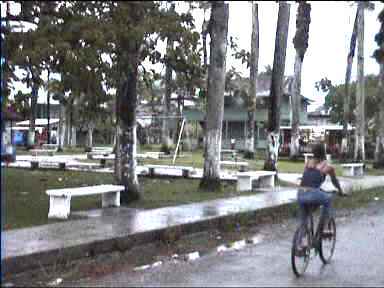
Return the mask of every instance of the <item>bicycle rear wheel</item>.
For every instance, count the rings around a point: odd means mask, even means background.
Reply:
[[[334,253],[336,241],[336,226],[334,218],[330,218],[327,223],[323,228],[321,233],[320,234],[320,240],[319,255],[321,259],[324,264],[328,264],[330,261]]]
[[[310,257],[310,233],[306,226],[301,225],[296,231],[294,235],[291,252],[291,262],[293,271],[296,276],[299,277],[304,273],[309,263]]]

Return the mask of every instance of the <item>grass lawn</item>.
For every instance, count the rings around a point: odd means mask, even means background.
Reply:
[[[100,173],[69,171],[41,170],[36,170],[9,168],[6,168],[2,170],[2,210],[3,215],[2,230],[19,228],[50,223],[61,220],[48,219],[49,198],[45,192],[48,189],[84,186],[90,185],[114,183],[113,175],[109,173]],[[239,195],[236,191],[236,187],[234,183],[225,182],[223,192],[203,192],[198,189],[199,180],[179,178],[169,179],[152,179],[140,176],[139,181],[143,190],[143,199],[133,203],[128,207],[146,209],[215,199],[220,198],[233,197]],[[100,195],[92,195],[94,196],[75,197],[71,202],[71,211],[75,211],[101,208],[101,199]]]
[[[37,170],[6,168],[2,169],[2,205],[1,210],[3,214],[2,229],[12,229],[44,224],[60,221],[47,218],[49,202],[49,197],[44,193],[48,189],[115,183],[111,173],[98,173],[71,171]],[[169,179],[152,179],[140,176],[139,180],[143,191],[143,199],[133,203],[128,207],[147,209],[229,197],[233,197],[239,195],[236,191],[235,183],[224,183],[224,188],[222,192],[203,192],[198,189],[199,180],[179,178]],[[77,197],[71,201],[71,211],[95,209],[101,207],[101,195]],[[176,159],[175,165],[184,165],[203,168],[203,154],[202,150],[192,152],[182,152],[185,156]],[[279,160],[278,167],[280,172],[302,173],[304,166],[304,160],[293,162],[283,157]],[[263,155],[259,154],[255,160],[248,160],[250,170],[261,170],[264,164]],[[159,159],[149,159],[141,160],[141,164],[157,164],[172,165],[173,154],[171,158]],[[368,164],[367,175],[384,175],[384,170],[372,169],[372,165]],[[83,148],[75,148],[57,154],[73,154],[84,153]],[[139,147],[139,154],[148,151],[160,151],[154,147]],[[334,163],[338,175],[342,175],[340,164]],[[99,161],[86,160],[94,163]],[[237,159],[243,162],[244,159]],[[24,151],[27,155],[29,152]],[[283,185],[287,183],[279,183]]]

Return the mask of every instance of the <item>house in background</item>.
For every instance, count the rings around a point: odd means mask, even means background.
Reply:
[[[224,108],[222,134],[222,148],[226,149],[230,147],[231,138],[236,140],[235,148],[241,150],[245,149],[245,143],[247,132],[247,124],[248,114],[247,105],[245,97],[226,95],[224,97]],[[265,149],[267,145],[266,134],[266,127],[268,119],[268,111],[270,103],[270,93],[269,89],[271,80],[270,77],[258,78],[257,86],[256,99],[255,126],[255,145],[256,149]],[[290,126],[291,122],[291,101],[290,86],[292,78],[286,76],[284,84],[283,95],[281,100],[280,115],[280,126]],[[183,116],[188,121],[197,121],[203,127],[205,118],[205,110],[189,107],[183,110]],[[307,108],[312,100],[301,95],[300,118],[300,123],[308,123],[307,112]],[[290,129],[281,130],[283,142],[289,142],[290,136]]]

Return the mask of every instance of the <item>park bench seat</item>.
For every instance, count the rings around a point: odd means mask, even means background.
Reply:
[[[100,165],[101,167],[105,167],[106,161],[107,160],[115,160],[115,154],[111,154],[107,155],[97,155],[93,156],[92,160],[100,160]]]
[[[308,159],[314,157],[314,154],[312,153],[305,153],[303,154],[305,158],[304,163],[307,163]],[[331,158],[331,154],[326,154],[326,159],[330,164],[332,160]]]
[[[362,163],[344,163],[346,164],[341,164],[341,166],[343,169],[343,176],[352,176],[350,177],[359,176],[363,176],[364,174],[364,164]]]
[[[249,171],[247,172],[238,172],[236,176],[237,176],[237,191],[240,192],[247,191],[251,191],[252,189],[252,183],[255,179],[259,181],[259,186],[262,187],[274,187],[274,182],[275,184],[274,178],[277,172],[273,171]]]
[[[54,189],[47,190],[46,193],[50,198],[49,203],[49,209],[48,218],[56,218],[65,219],[69,217],[70,211],[70,203],[72,197],[84,196],[100,194],[102,195],[102,208],[111,206],[118,207],[120,206],[120,191],[124,191],[124,186],[120,185],[96,185],[94,186],[89,186],[72,188]]]
[[[92,147],[91,151],[87,153],[87,158],[90,159],[94,159],[95,156],[102,155],[106,156],[113,153],[113,147]]]
[[[194,168],[189,166],[177,166],[159,165],[146,165],[146,166],[148,169],[149,176],[153,177],[155,174],[155,169],[166,169],[177,170],[181,170],[182,172],[182,176],[188,178],[192,170],[193,172],[194,170]]]
[[[38,169],[38,168],[43,166],[47,168],[48,165],[48,168],[53,167],[58,168],[64,170],[66,167],[66,161],[62,160],[57,161],[51,160],[32,160],[31,162],[30,160],[31,168],[32,169]]]
[[[239,167],[240,172],[241,171],[245,171],[246,169],[249,165],[249,163],[245,161],[220,161],[220,166],[226,166]]]
[[[51,150],[55,151],[55,153],[58,149],[58,145],[56,144],[51,144],[46,143],[42,144],[42,149]]]

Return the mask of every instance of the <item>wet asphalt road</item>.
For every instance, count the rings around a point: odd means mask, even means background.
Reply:
[[[67,285],[96,286],[198,286],[202,287],[213,286],[304,286],[339,286],[348,287],[377,286],[384,287],[384,200],[379,200],[368,208],[353,211],[351,215],[345,214],[337,218],[337,240],[335,252],[332,263],[323,266],[318,256],[311,261],[305,275],[300,278],[296,278],[291,270],[290,257],[291,241],[297,223],[295,219],[288,220],[283,223],[267,226],[261,230],[265,240],[257,244],[247,245],[244,249],[237,251],[226,251],[219,254],[215,251],[191,262],[180,261],[163,263],[162,265],[148,270],[135,272],[131,271],[118,272],[97,279],[80,281],[75,283],[62,283]]]

